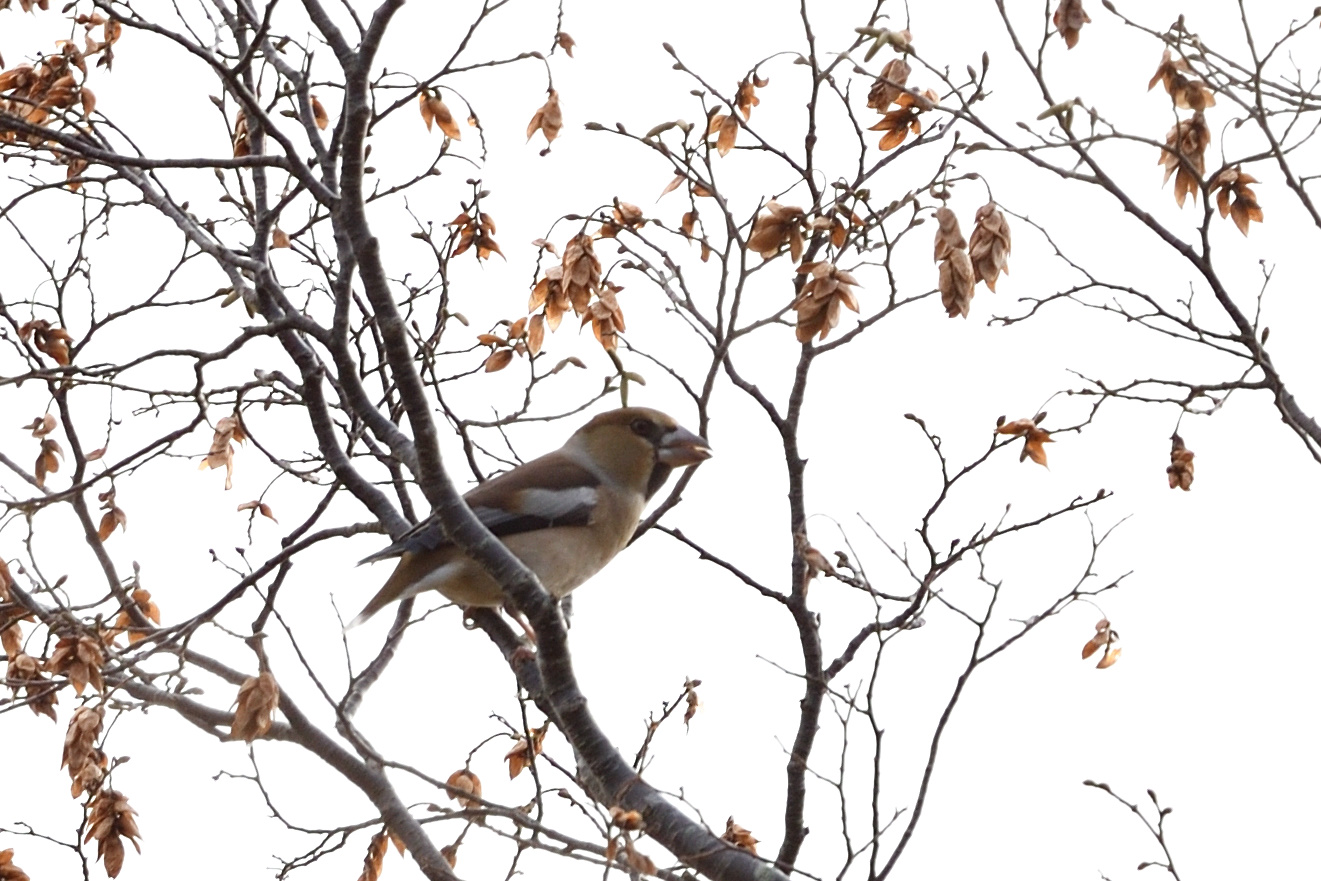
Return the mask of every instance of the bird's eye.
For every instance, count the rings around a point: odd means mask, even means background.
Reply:
[[[650,438],[655,432],[656,427],[654,423],[649,420],[643,418],[639,418],[632,421],[630,427],[632,432],[640,436]]]

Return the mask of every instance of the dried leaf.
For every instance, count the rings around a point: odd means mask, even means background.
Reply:
[[[992,201],[978,209],[975,218],[975,225],[969,244],[969,255],[973,265],[975,280],[985,282],[989,290],[994,292],[997,278],[1001,272],[1008,273],[1007,260],[1011,250],[1011,237],[1006,218]]]
[[[389,840],[387,830],[383,828],[372,836],[370,840],[366,855],[364,858],[363,869],[358,881],[378,881],[382,873],[384,859],[387,852]]]
[[[574,58],[573,51],[575,42],[571,36],[565,32],[561,31],[556,34],[556,43],[570,58]]]
[[[727,820],[726,832],[721,836],[722,840],[729,842],[736,847],[757,854],[756,845],[759,841],[745,828],[737,824],[731,816]]]
[[[278,227],[272,229],[272,248],[279,249],[291,248],[291,242],[288,234]]]
[[[507,752],[505,759],[508,763],[510,780],[516,778],[531,762],[535,756],[541,754],[544,737],[549,728],[550,724],[548,720],[541,728],[534,728],[529,731],[531,739],[527,737],[519,737],[513,747]]]
[[[1082,26],[1092,21],[1083,9],[1081,0],[1061,0],[1053,16],[1053,24],[1064,39],[1068,49],[1074,48],[1078,42]]]
[[[540,353],[544,342],[546,321],[544,314],[539,313],[532,316],[527,327],[527,344],[529,353],[534,356]]]
[[[803,230],[807,214],[801,208],[782,205],[773,199],[765,204],[763,213],[758,216],[754,223],[747,242],[748,248],[760,254],[764,261],[779,255],[782,246],[789,245],[791,256],[795,263],[800,260],[804,245]]]
[[[973,267],[967,252],[959,249],[949,250],[939,266],[938,286],[942,299],[942,303],[950,318],[960,315],[966,319],[974,293],[975,280]]]
[[[562,126],[562,115],[557,92],[552,89],[545,104],[537,110],[528,125],[526,134],[528,141],[539,130],[543,133],[548,145],[557,137]]]
[[[450,799],[458,800],[461,807],[465,808],[472,808],[481,807],[482,785],[477,775],[467,768],[464,768],[451,774],[446,783],[452,789],[447,793]]]
[[[314,122],[319,130],[325,130],[329,124],[329,117],[323,105],[315,95],[311,95],[310,100],[311,107],[313,114]]]
[[[496,348],[489,356],[486,360],[484,366],[484,372],[489,373],[496,372],[505,368],[510,364],[514,356],[514,352],[512,348]]]
[[[967,247],[967,243],[961,231],[957,217],[951,209],[943,205],[935,210],[935,218],[937,222],[937,229],[934,241],[934,253],[933,262],[937,263],[947,258],[950,252],[954,250],[963,250]]]
[[[29,876],[13,862],[14,849],[0,850],[0,881],[30,881]]]
[[[1166,468],[1169,486],[1172,490],[1176,487],[1189,492],[1194,478],[1194,453],[1186,448],[1185,441],[1176,433],[1172,435],[1172,446],[1170,456],[1171,464]]]
[[[1122,652],[1122,648],[1111,648],[1105,655],[1096,665],[1097,669],[1105,669],[1117,662]]]
[[[268,732],[273,722],[273,715],[279,704],[279,687],[273,675],[268,671],[262,671],[258,676],[247,679],[240,688],[230,735],[231,740],[243,740],[250,743]]]
[[[448,108],[438,96],[432,95],[427,100],[429,114],[424,113],[424,118],[433,119],[442,132],[448,137],[454,140],[461,140],[462,131]],[[430,122],[427,129],[430,130]]]
[[[911,68],[902,58],[897,57],[889,61],[882,69],[881,73],[869,90],[867,106],[884,114],[895,101],[903,94]]]

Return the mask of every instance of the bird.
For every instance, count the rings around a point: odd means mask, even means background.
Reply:
[[[661,411],[643,407],[626,407],[601,413],[582,426],[559,448],[479,484],[463,496],[475,516],[536,574],[543,587],[556,598],[562,598],[598,572],[630,542],[647,501],[665,484],[674,468],[697,464],[713,455],[708,442]],[[364,558],[358,565],[398,558],[395,570],[346,630],[358,626],[390,603],[434,589],[462,607],[501,607],[506,599],[498,583],[447,538],[435,512],[387,547]]]

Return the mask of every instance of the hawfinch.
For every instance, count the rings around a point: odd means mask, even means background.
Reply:
[[[648,499],[662,487],[674,467],[696,464],[712,455],[706,440],[679,426],[672,417],[650,408],[628,407],[600,414],[583,426],[559,449],[492,478],[467,493],[464,498],[476,517],[536,574],[548,593],[560,599],[604,567],[631,539]],[[360,564],[399,557],[394,573],[348,627],[359,625],[389,603],[434,589],[461,606],[500,607],[505,598],[499,585],[449,541],[435,516],[422,522],[390,546],[365,558]]]

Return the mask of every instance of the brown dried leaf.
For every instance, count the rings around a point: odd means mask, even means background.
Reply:
[[[696,689],[701,684],[701,680],[686,680],[684,684],[685,690],[685,698],[686,708],[683,720],[687,729],[691,721],[695,716],[700,705],[700,701]]]
[[[126,532],[127,518],[125,512],[116,505],[105,512],[100,522],[98,530],[98,537],[103,542],[107,540],[117,527]]]
[[[1122,652],[1122,648],[1111,648],[1105,655],[1096,665],[1097,669],[1105,669],[1117,662]]]
[[[984,282],[993,293],[998,276],[1002,272],[1008,274],[1007,260],[1011,250],[1011,237],[1006,218],[992,201],[978,209],[975,218],[975,225],[969,244],[969,255],[973,264],[975,280]]]
[[[528,141],[539,129],[543,133],[548,145],[557,137],[563,124],[562,115],[557,92],[553,89],[548,92],[548,98],[544,105],[536,111],[528,125],[526,134]]]
[[[496,372],[505,368],[510,364],[514,356],[514,352],[512,348],[496,348],[489,356],[486,360],[484,366],[484,372],[489,373]]]
[[[731,816],[727,820],[726,832],[721,836],[722,840],[729,842],[736,847],[757,854],[756,845],[759,841],[745,828],[737,824]]]
[[[969,312],[975,284],[973,267],[967,251],[955,249],[949,251],[939,266],[938,287],[941,294],[943,304],[949,317],[961,316],[966,318]]]
[[[750,119],[752,107],[760,105],[760,100],[754,92],[758,84],[750,79],[744,79],[739,84],[736,91],[735,106],[745,120]]]
[[[319,130],[325,130],[329,124],[329,117],[323,105],[315,95],[310,96],[310,103],[313,114],[314,122]]]
[[[532,316],[527,327],[527,345],[529,353],[534,356],[540,353],[544,342],[546,323],[544,314],[539,313]]]
[[[774,258],[786,243],[790,249],[791,256],[795,263],[800,260],[803,247],[803,227],[807,216],[801,208],[782,205],[773,199],[765,204],[763,213],[759,215],[753,225],[747,244],[750,249],[757,252],[765,261]]]
[[[387,852],[389,840],[387,830],[383,828],[371,837],[363,865],[363,869],[358,881],[378,881],[382,873],[384,859]]]
[[[481,807],[482,787],[479,777],[468,768],[464,768],[451,774],[445,783],[452,789],[447,793],[450,799],[458,800],[462,808],[472,808]]]
[[[911,72],[910,66],[901,58],[896,57],[888,62],[882,69],[881,73],[869,90],[867,106],[882,113],[887,112],[889,108],[904,92],[908,77]]]
[[[508,763],[510,780],[516,778],[524,768],[528,766],[536,755],[541,755],[544,736],[549,728],[550,724],[548,720],[541,728],[534,728],[529,731],[531,741],[526,737],[519,737],[513,747],[507,752],[505,759]]]
[[[13,859],[14,849],[10,849],[0,850],[0,881],[30,881],[29,876],[19,867],[13,863]]]
[[[258,676],[247,679],[240,688],[237,699],[237,707],[231,727],[230,739],[250,742],[267,734],[272,724],[272,717],[279,704],[279,687],[273,675],[268,671],[262,671]]]
[[[1081,0],[1061,0],[1053,16],[1053,24],[1064,39],[1068,49],[1074,48],[1078,42],[1082,26],[1092,21],[1083,9]]]
[[[286,249],[291,247],[291,241],[287,233],[278,227],[272,229],[272,248],[279,249]]]
[[[1171,463],[1166,470],[1170,489],[1179,488],[1185,491],[1189,491],[1194,480],[1194,453],[1186,448],[1185,441],[1176,433],[1172,435],[1172,447],[1170,455]]]
[[[431,117],[446,136],[454,140],[461,140],[462,131],[448,108],[439,97],[432,95],[427,101]]]
[[[717,137],[716,145],[717,153],[722,157],[726,155],[734,148],[739,126],[737,117],[732,114],[717,114],[711,117],[708,128],[708,136],[713,135]]]
[[[937,263],[947,258],[950,252],[954,250],[962,250],[967,248],[967,243],[961,231],[957,217],[951,209],[943,205],[935,210],[935,218],[937,222],[937,229],[934,241],[934,253],[933,262]]]
[[[618,805],[612,805],[609,810],[612,824],[622,830],[627,831],[637,831],[643,828],[643,818],[640,812],[636,810],[627,810]]]
[[[653,860],[637,851],[632,841],[625,837],[624,843],[625,861],[632,870],[642,875],[653,875],[657,874],[657,868]]]
[[[556,43],[570,58],[574,58],[573,49],[576,44],[572,37],[566,32],[561,31],[556,34]]]

